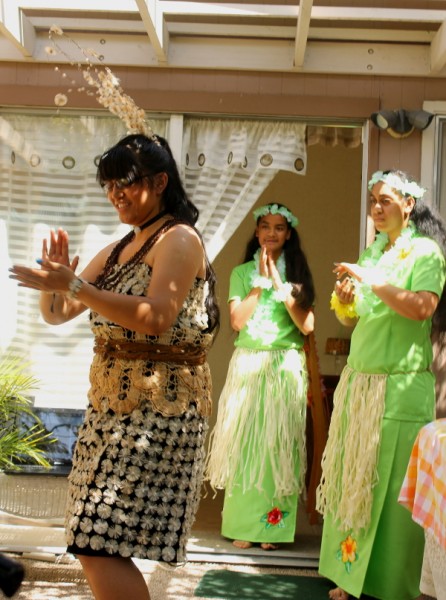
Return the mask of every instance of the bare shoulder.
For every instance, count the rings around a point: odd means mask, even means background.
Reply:
[[[199,234],[192,226],[181,223],[175,225],[169,229],[166,233],[162,235],[159,241],[160,247],[164,244],[170,248],[180,248],[184,250],[187,248],[189,252],[203,251],[203,245]]]
[[[177,224],[168,230],[159,240],[147,258],[149,263],[154,267],[156,263],[167,266],[171,269],[192,270],[195,276],[203,277],[206,271],[205,256],[205,252],[203,244],[199,234],[194,228],[186,224]]]
[[[166,233],[166,237],[170,236],[173,238],[184,238],[195,239],[201,243],[199,234],[196,229],[192,226],[185,223],[178,223],[171,227]]]

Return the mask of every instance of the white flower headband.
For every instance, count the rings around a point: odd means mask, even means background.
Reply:
[[[410,196],[416,199],[422,198],[426,190],[420,186],[414,181],[404,181],[395,173],[390,172],[386,173],[382,171],[377,171],[372,176],[368,183],[368,189],[371,190],[375,184],[379,181],[385,182],[388,185],[404,196]]]
[[[45,52],[50,56],[61,54],[67,58],[71,65],[75,64],[88,85],[97,91],[81,86],[77,87],[77,92],[84,92],[88,95],[95,96],[97,101],[124,122],[128,129],[128,133],[140,133],[145,135],[156,143],[160,143],[146,119],[144,110],[138,107],[132,98],[125,93],[120,85],[119,79],[115,76],[109,67],[101,65],[93,65],[92,60],[99,60],[103,59],[95,50],[82,48],[76,41],[71,38],[57,25],[52,25],[49,30],[49,39],[53,45],[45,47]],[[72,59],[59,45],[55,40],[53,36],[65,37],[76,46],[77,50],[83,55],[83,62],[74,63]],[[54,99],[55,105],[59,107],[67,105],[68,100],[67,95],[58,92]],[[62,79],[68,78],[67,73],[61,72]],[[61,71],[57,65],[54,71]],[[72,85],[76,85],[76,81],[71,80]],[[68,88],[68,93],[72,92],[72,88]]]
[[[299,223],[298,218],[294,215],[286,208],[282,206],[280,207],[276,204],[268,204],[257,209],[253,211],[254,218],[256,222],[259,218],[268,214],[272,214],[273,215],[278,214],[282,216],[289,222],[292,227],[296,227]]]

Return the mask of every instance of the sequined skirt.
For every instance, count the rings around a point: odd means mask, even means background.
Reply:
[[[68,501],[66,517],[67,550],[73,554],[130,557],[169,562],[183,562],[186,558],[185,549],[199,504],[203,474],[204,444],[208,427],[206,418],[199,415],[193,403],[182,416],[166,417],[153,411],[152,406],[148,403],[126,415],[118,415],[112,412],[102,413],[88,409],[75,449],[73,469],[69,477]]]

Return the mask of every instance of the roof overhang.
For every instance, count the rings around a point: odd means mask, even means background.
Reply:
[[[69,8],[67,0],[0,0],[0,61],[47,63],[55,60],[46,53],[49,28],[55,23],[68,34],[71,40],[60,40],[67,57],[57,56],[57,62],[75,62],[82,59],[76,46],[94,49],[103,63],[111,66],[264,71],[361,75],[381,75],[405,77],[444,77],[446,73],[446,1],[434,0],[427,4],[423,0],[410,2],[411,8],[401,8],[401,2],[364,0],[348,3],[338,0],[338,4],[315,0],[287,1],[258,4],[251,2],[199,2],[159,0],[76,0],[75,7]]]

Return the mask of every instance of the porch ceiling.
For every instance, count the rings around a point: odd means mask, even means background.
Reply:
[[[112,66],[238,70],[339,74],[438,77],[446,77],[446,1],[442,0],[356,0],[248,1],[227,3],[215,1],[124,0],[0,0],[0,61],[25,62],[48,62],[54,60],[45,53],[50,25],[57,24],[81,47],[95,49],[105,64]],[[80,58],[73,42],[60,41],[69,56],[77,62]]]

